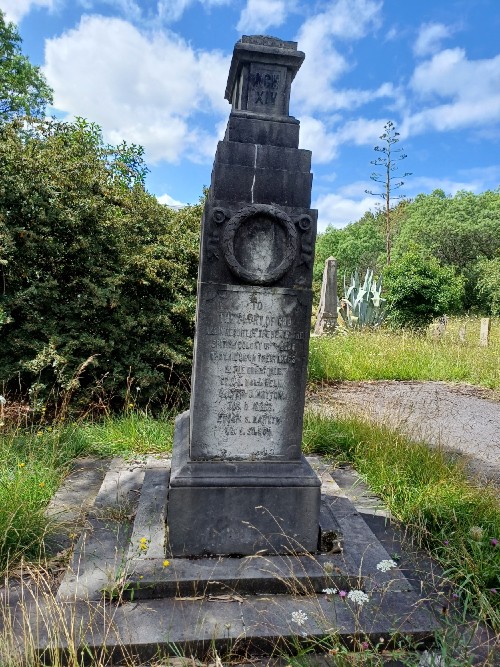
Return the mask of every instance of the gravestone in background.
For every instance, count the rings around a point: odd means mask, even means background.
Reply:
[[[334,333],[337,325],[338,312],[337,299],[337,260],[330,256],[325,262],[318,312],[314,332],[318,335]]]
[[[298,149],[299,121],[288,115],[291,83],[305,56],[294,43],[268,37],[244,37],[235,45],[225,96],[232,106],[225,137],[218,145],[202,224],[195,346],[190,410],[177,418],[168,504],[169,545],[173,555],[252,554],[260,550],[279,553],[317,550],[321,483],[301,453],[302,428],[312,299],[311,284],[317,212],[309,208],[311,192],[310,152]]]

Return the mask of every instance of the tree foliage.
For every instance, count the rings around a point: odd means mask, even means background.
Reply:
[[[350,276],[357,268],[360,273],[366,273],[368,268],[380,268],[384,258],[384,239],[379,221],[379,217],[368,211],[359,221],[352,223],[340,230],[329,226],[324,233],[318,236],[316,247],[316,257],[314,267],[314,282],[321,284],[324,262],[330,256],[334,256],[337,260],[340,274]]]
[[[493,315],[500,315],[500,255],[491,259],[482,258],[477,264],[476,267],[478,294],[484,305],[483,312],[489,312]]]
[[[420,194],[413,200],[402,200],[391,211],[391,221],[393,237],[392,255],[394,260],[403,256],[415,245],[425,249],[427,255],[436,259],[440,265],[450,267],[463,278],[464,286],[463,309],[494,315],[497,308],[497,292],[500,281],[496,259],[500,254],[500,189],[476,194],[469,192],[458,192],[454,197],[446,196],[442,190],[436,190],[430,194]],[[318,237],[315,279],[320,280],[324,259],[330,255],[337,257],[340,274],[351,273],[357,266],[361,272],[372,266],[376,272],[382,272],[384,259],[382,213],[367,213],[358,221],[341,229],[328,229]]]
[[[13,23],[6,23],[3,13],[0,9],[0,121],[6,121],[18,116],[28,115],[41,117],[44,113],[46,105],[52,103],[52,92],[39,68],[31,64],[28,58],[22,54],[21,47],[22,40],[16,27]]]
[[[19,121],[0,126],[0,314],[1,346],[0,377],[9,387],[46,393],[52,387],[74,390],[78,386],[83,396],[98,398],[123,397],[131,380],[140,390],[141,400],[163,402],[171,379],[190,375],[201,204],[173,212],[147,193],[142,185],[145,169],[140,148],[131,146],[106,147],[98,127],[80,119],[71,124],[48,121],[32,121],[27,127]],[[74,381],[81,368],[80,381]]]
[[[384,273],[385,295],[387,299],[387,312],[389,321],[398,326],[415,330],[421,330],[428,326],[434,318],[459,309],[463,295],[463,279],[455,274],[454,268],[447,266],[442,266],[436,258],[429,255],[423,248],[413,245],[408,251],[394,260]]]
[[[454,267],[456,271],[465,277],[465,307],[478,309],[485,312],[478,288],[478,263],[485,259],[492,259],[500,253],[500,190],[488,191],[477,195],[471,192],[459,192],[453,197],[447,197],[442,190],[437,190],[429,195],[419,194],[407,208],[394,247],[394,256],[403,255],[413,242],[425,248],[442,264]]]

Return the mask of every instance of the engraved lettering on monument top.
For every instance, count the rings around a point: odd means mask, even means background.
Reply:
[[[305,552],[317,549],[320,482],[301,453],[302,428],[312,296],[312,267],[317,212],[310,209],[311,183],[310,152],[298,149],[299,122],[288,114],[290,85],[305,56],[294,43],[263,36],[242,38],[235,46],[225,95],[232,106],[225,137],[218,145],[202,225],[194,358],[190,410],[177,419],[169,497],[169,536],[172,553],[182,555],[218,554],[250,554],[264,548],[286,553],[292,540]]]

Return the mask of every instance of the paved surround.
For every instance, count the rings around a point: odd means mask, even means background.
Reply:
[[[164,507],[166,487],[158,483],[158,477],[169,474],[169,460],[133,465],[114,459],[90,513],[90,520],[77,541],[73,559],[55,598],[25,594],[22,605],[12,605],[13,624],[19,623],[19,638],[30,625],[32,634],[38,637],[39,651],[65,650],[64,626],[71,625],[80,645],[95,656],[112,650],[116,660],[126,655],[134,655],[143,660],[150,659],[159,652],[204,655],[215,646],[220,654],[270,652],[277,644],[290,652],[298,642],[318,641],[334,631],[347,645],[357,637],[389,641],[397,632],[427,641],[439,624],[433,613],[399,568],[383,574],[376,568],[377,563],[390,557],[354,506],[343,494],[319,458],[313,457],[310,462],[322,479],[323,505],[338,504],[335,513],[341,526],[344,519],[350,533],[344,536],[342,552],[335,543],[332,553],[300,556],[261,556],[241,558],[170,559],[167,568],[155,554],[165,537],[163,525],[150,519],[157,510]],[[361,608],[351,601],[320,592],[330,586],[344,590],[362,589],[370,595],[370,601]],[[308,617],[302,626],[294,622],[293,613],[301,610]],[[139,547],[144,536],[146,549]],[[130,505],[131,496],[136,498],[134,506]]]

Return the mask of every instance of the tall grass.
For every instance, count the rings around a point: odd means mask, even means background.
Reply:
[[[500,321],[497,317],[492,323],[490,341],[488,348],[479,347],[479,320],[475,318],[452,319],[444,336],[440,340],[434,337],[432,331],[424,335],[386,329],[367,331],[355,331],[330,337],[311,338],[309,361],[309,377],[311,381],[408,380],[465,382],[484,386],[493,389],[500,389]],[[458,332],[461,326],[466,326],[465,343],[460,340]]]
[[[409,526],[415,538],[439,561],[455,588],[455,594],[482,618],[488,620],[500,632],[500,500],[495,487],[479,487],[469,480],[462,466],[452,460],[441,450],[408,440],[396,431],[368,423],[359,418],[341,417],[335,420],[316,414],[306,413],[304,427],[304,451],[329,455],[340,461],[350,461],[366,480],[371,489],[381,497],[394,516]]]
[[[108,418],[100,422],[51,426],[43,425],[27,428],[7,426],[0,435],[0,573],[16,564],[20,558],[37,559],[43,555],[43,538],[49,527],[45,509],[50,499],[61,483],[76,457],[86,455],[109,456],[169,452],[172,446],[173,426],[172,419],[159,420],[131,411],[119,417]]]

